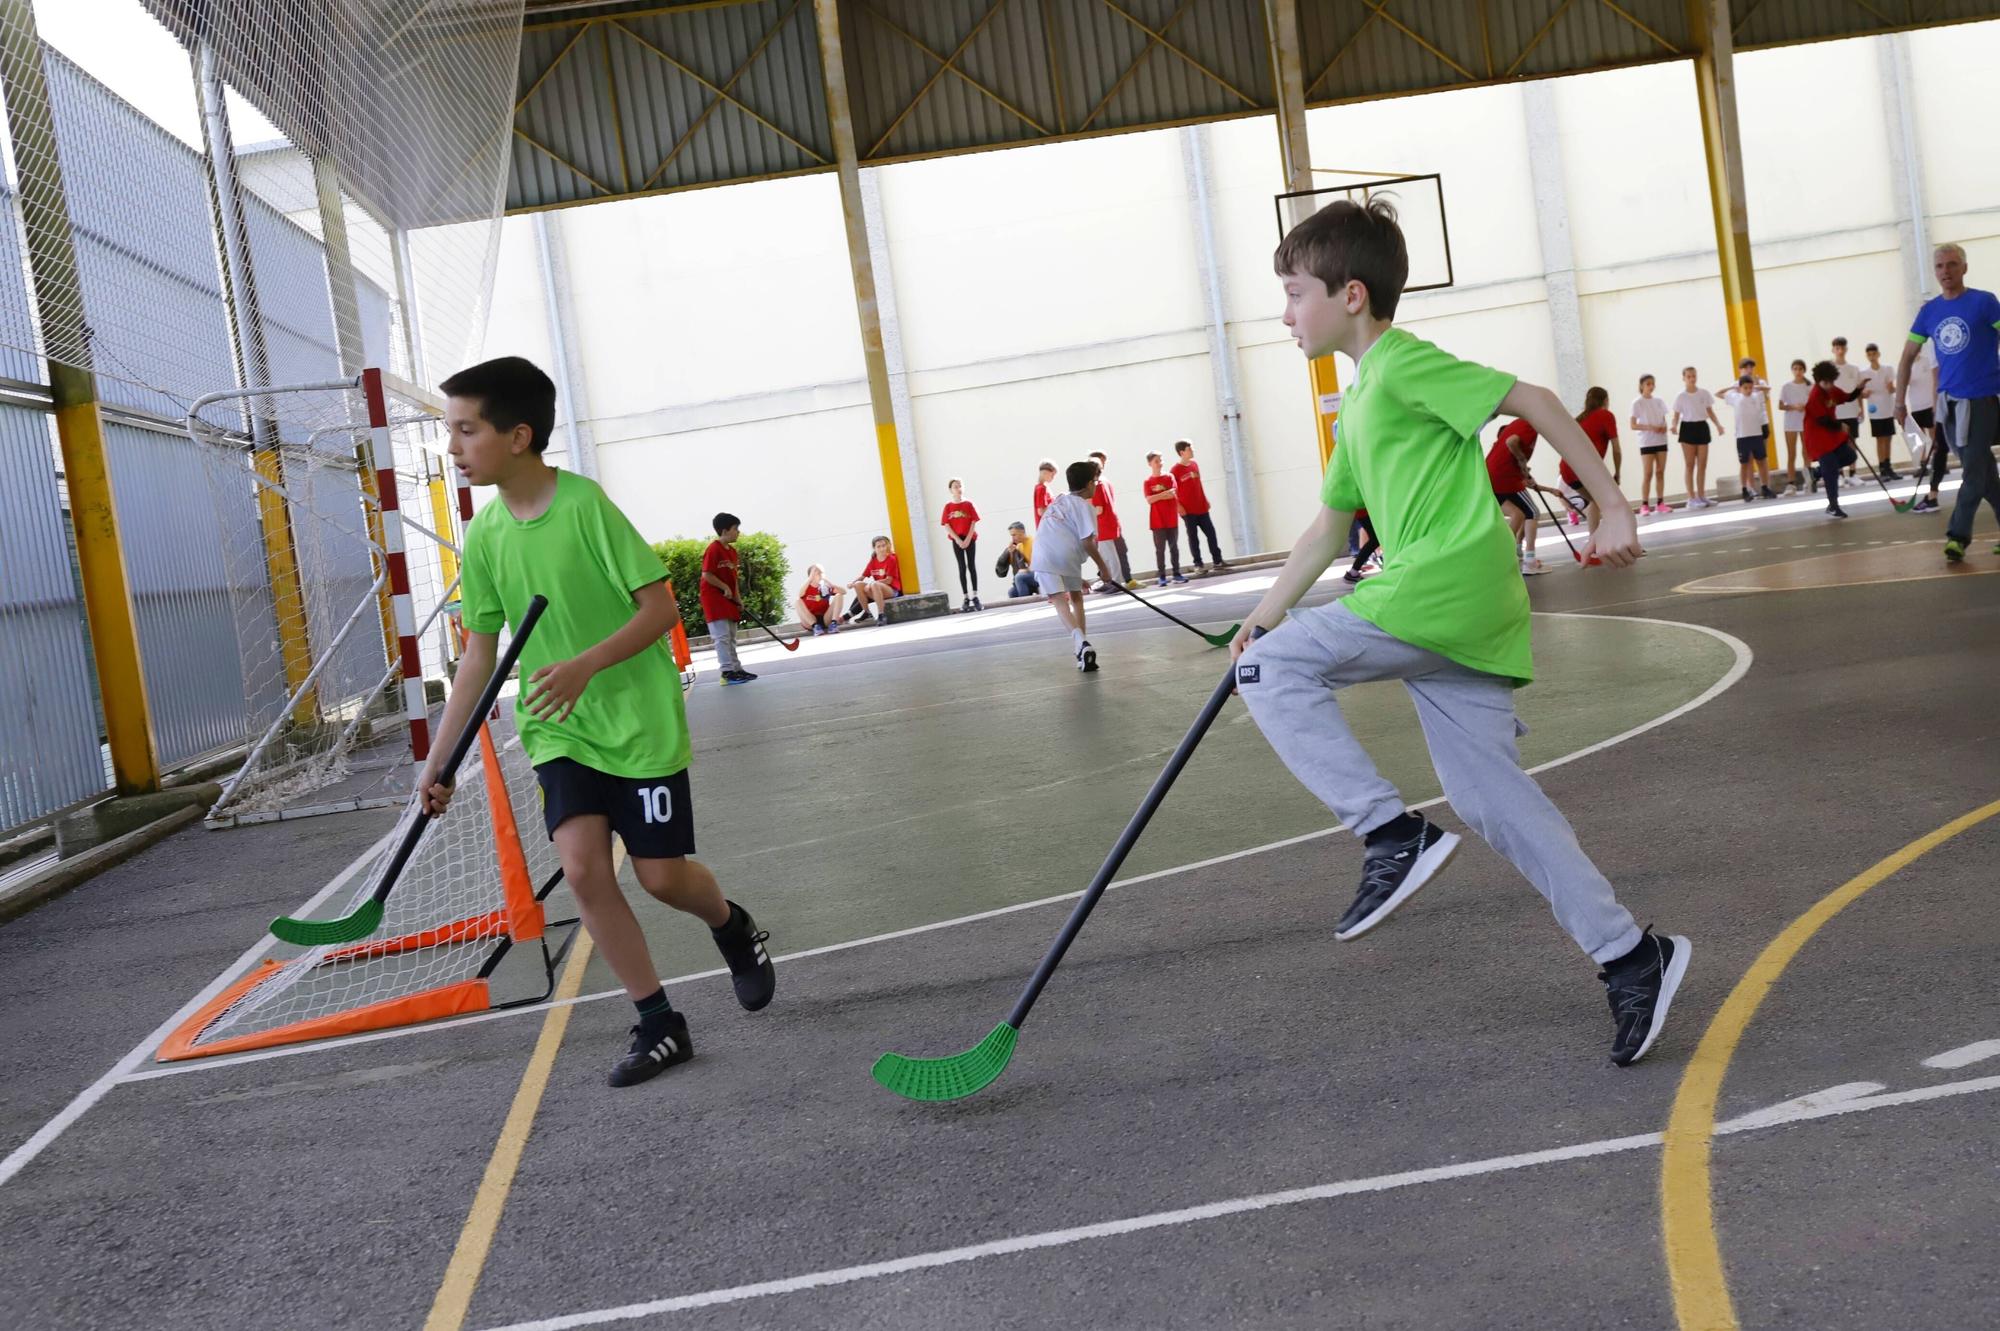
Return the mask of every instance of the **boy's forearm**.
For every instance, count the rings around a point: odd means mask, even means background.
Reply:
[[[1339,511],[1322,508],[1313,521],[1295,542],[1291,552],[1272,585],[1253,612],[1250,623],[1270,629],[1310,589],[1344,546],[1345,536],[1353,520],[1353,511]]]
[[[621,628],[580,655],[596,673],[626,661],[660,640],[679,622],[678,607],[662,590],[658,596],[648,596],[640,602],[632,618]],[[664,584],[653,584],[663,589]]]

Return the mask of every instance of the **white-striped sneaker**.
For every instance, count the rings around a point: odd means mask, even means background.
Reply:
[[[643,1020],[631,1028],[632,1044],[629,1053],[615,1065],[608,1079],[612,1087],[624,1087],[648,1080],[671,1066],[690,1060],[695,1054],[685,1018],[678,1011],[670,1010],[664,1016],[653,1020]]]
[[[712,937],[731,972],[733,988],[741,1006],[748,1011],[759,1011],[770,1002],[775,992],[775,967],[767,950],[768,932],[759,931],[751,914],[739,904],[730,901],[731,918],[723,927],[711,930]]]

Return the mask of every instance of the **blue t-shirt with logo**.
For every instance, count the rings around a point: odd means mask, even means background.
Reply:
[[[1909,335],[1914,342],[1932,341],[1936,350],[1939,389],[1954,398],[1965,399],[2000,396],[2000,297],[1989,291],[1966,287],[1957,298],[1933,297],[1920,308]]]

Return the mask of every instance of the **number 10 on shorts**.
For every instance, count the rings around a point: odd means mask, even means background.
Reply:
[[[648,824],[666,825],[671,823],[673,815],[672,792],[668,786],[660,785],[649,788],[639,788],[636,792],[641,803],[643,816]]]

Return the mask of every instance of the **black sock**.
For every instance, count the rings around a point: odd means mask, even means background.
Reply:
[[[719,938],[741,930],[742,922],[744,917],[741,908],[732,902],[728,902],[730,912],[729,919],[720,927],[711,927],[711,934]]]
[[[1372,846],[1388,841],[1404,841],[1415,837],[1425,824],[1421,815],[1407,810],[1402,814],[1365,834],[1365,845]]]
[[[644,998],[635,1001],[635,1006],[642,1024],[659,1022],[672,1014],[673,1009],[661,986]]]
[[[1624,969],[1653,960],[1658,953],[1650,933],[1642,933],[1641,939],[1633,948],[1619,957],[1603,963],[1603,968],[1608,971]]]

